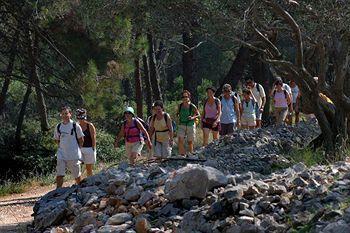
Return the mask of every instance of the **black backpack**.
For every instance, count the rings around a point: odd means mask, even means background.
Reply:
[[[71,131],[71,134],[72,136],[74,131],[75,136],[78,146],[80,145],[79,142],[77,135],[76,128],[76,122],[73,122],[73,127]],[[61,134],[60,128],[61,124],[60,122],[57,126],[57,131],[60,136]]]

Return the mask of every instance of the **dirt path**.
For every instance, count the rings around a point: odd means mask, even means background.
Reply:
[[[26,232],[26,226],[32,222],[33,218],[32,216],[34,203],[41,197],[47,193],[55,189],[55,184],[50,186],[40,187],[34,187],[24,193],[19,194],[15,194],[8,196],[4,197],[0,197],[0,233]],[[64,186],[69,186],[74,183],[72,181],[64,183]]]

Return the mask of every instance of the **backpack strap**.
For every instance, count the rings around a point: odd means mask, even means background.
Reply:
[[[80,146],[79,143],[78,136],[77,138],[76,126],[76,122],[73,122],[73,130],[75,134],[75,136],[78,146]]]
[[[260,94],[260,84],[256,83],[256,87],[259,94]]]
[[[61,124],[60,122],[57,126],[57,131],[59,135],[59,138],[61,133],[60,128]]]

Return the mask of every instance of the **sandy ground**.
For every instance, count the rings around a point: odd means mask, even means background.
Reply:
[[[32,216],[34,203],[41,197],[56,188],[54,184],[49,186],[41,187],[34,187],[24,193],[9,195],[11,196],[0,197],[0,232],[2,233],[27,232],[26,228],[33,220]],[[64,186],[70,186],[74,181],[64,182]]]

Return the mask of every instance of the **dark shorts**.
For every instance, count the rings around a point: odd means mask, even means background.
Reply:
[[[230,123],[228,124],[220,124],[221,128],[220,126],[220,135],[223,135],[221,136],[231,134],[233,133],[235,128],[235,124],[234,123]]]
[[[219,131],[219,127],[220,123],[217,124],[216,127],[213,127],[213,122],[214,124],[215,119],[204,119],[206,120],[202,122],[203,129],[204,128],[205,128],[209,129],[213,131]]]

